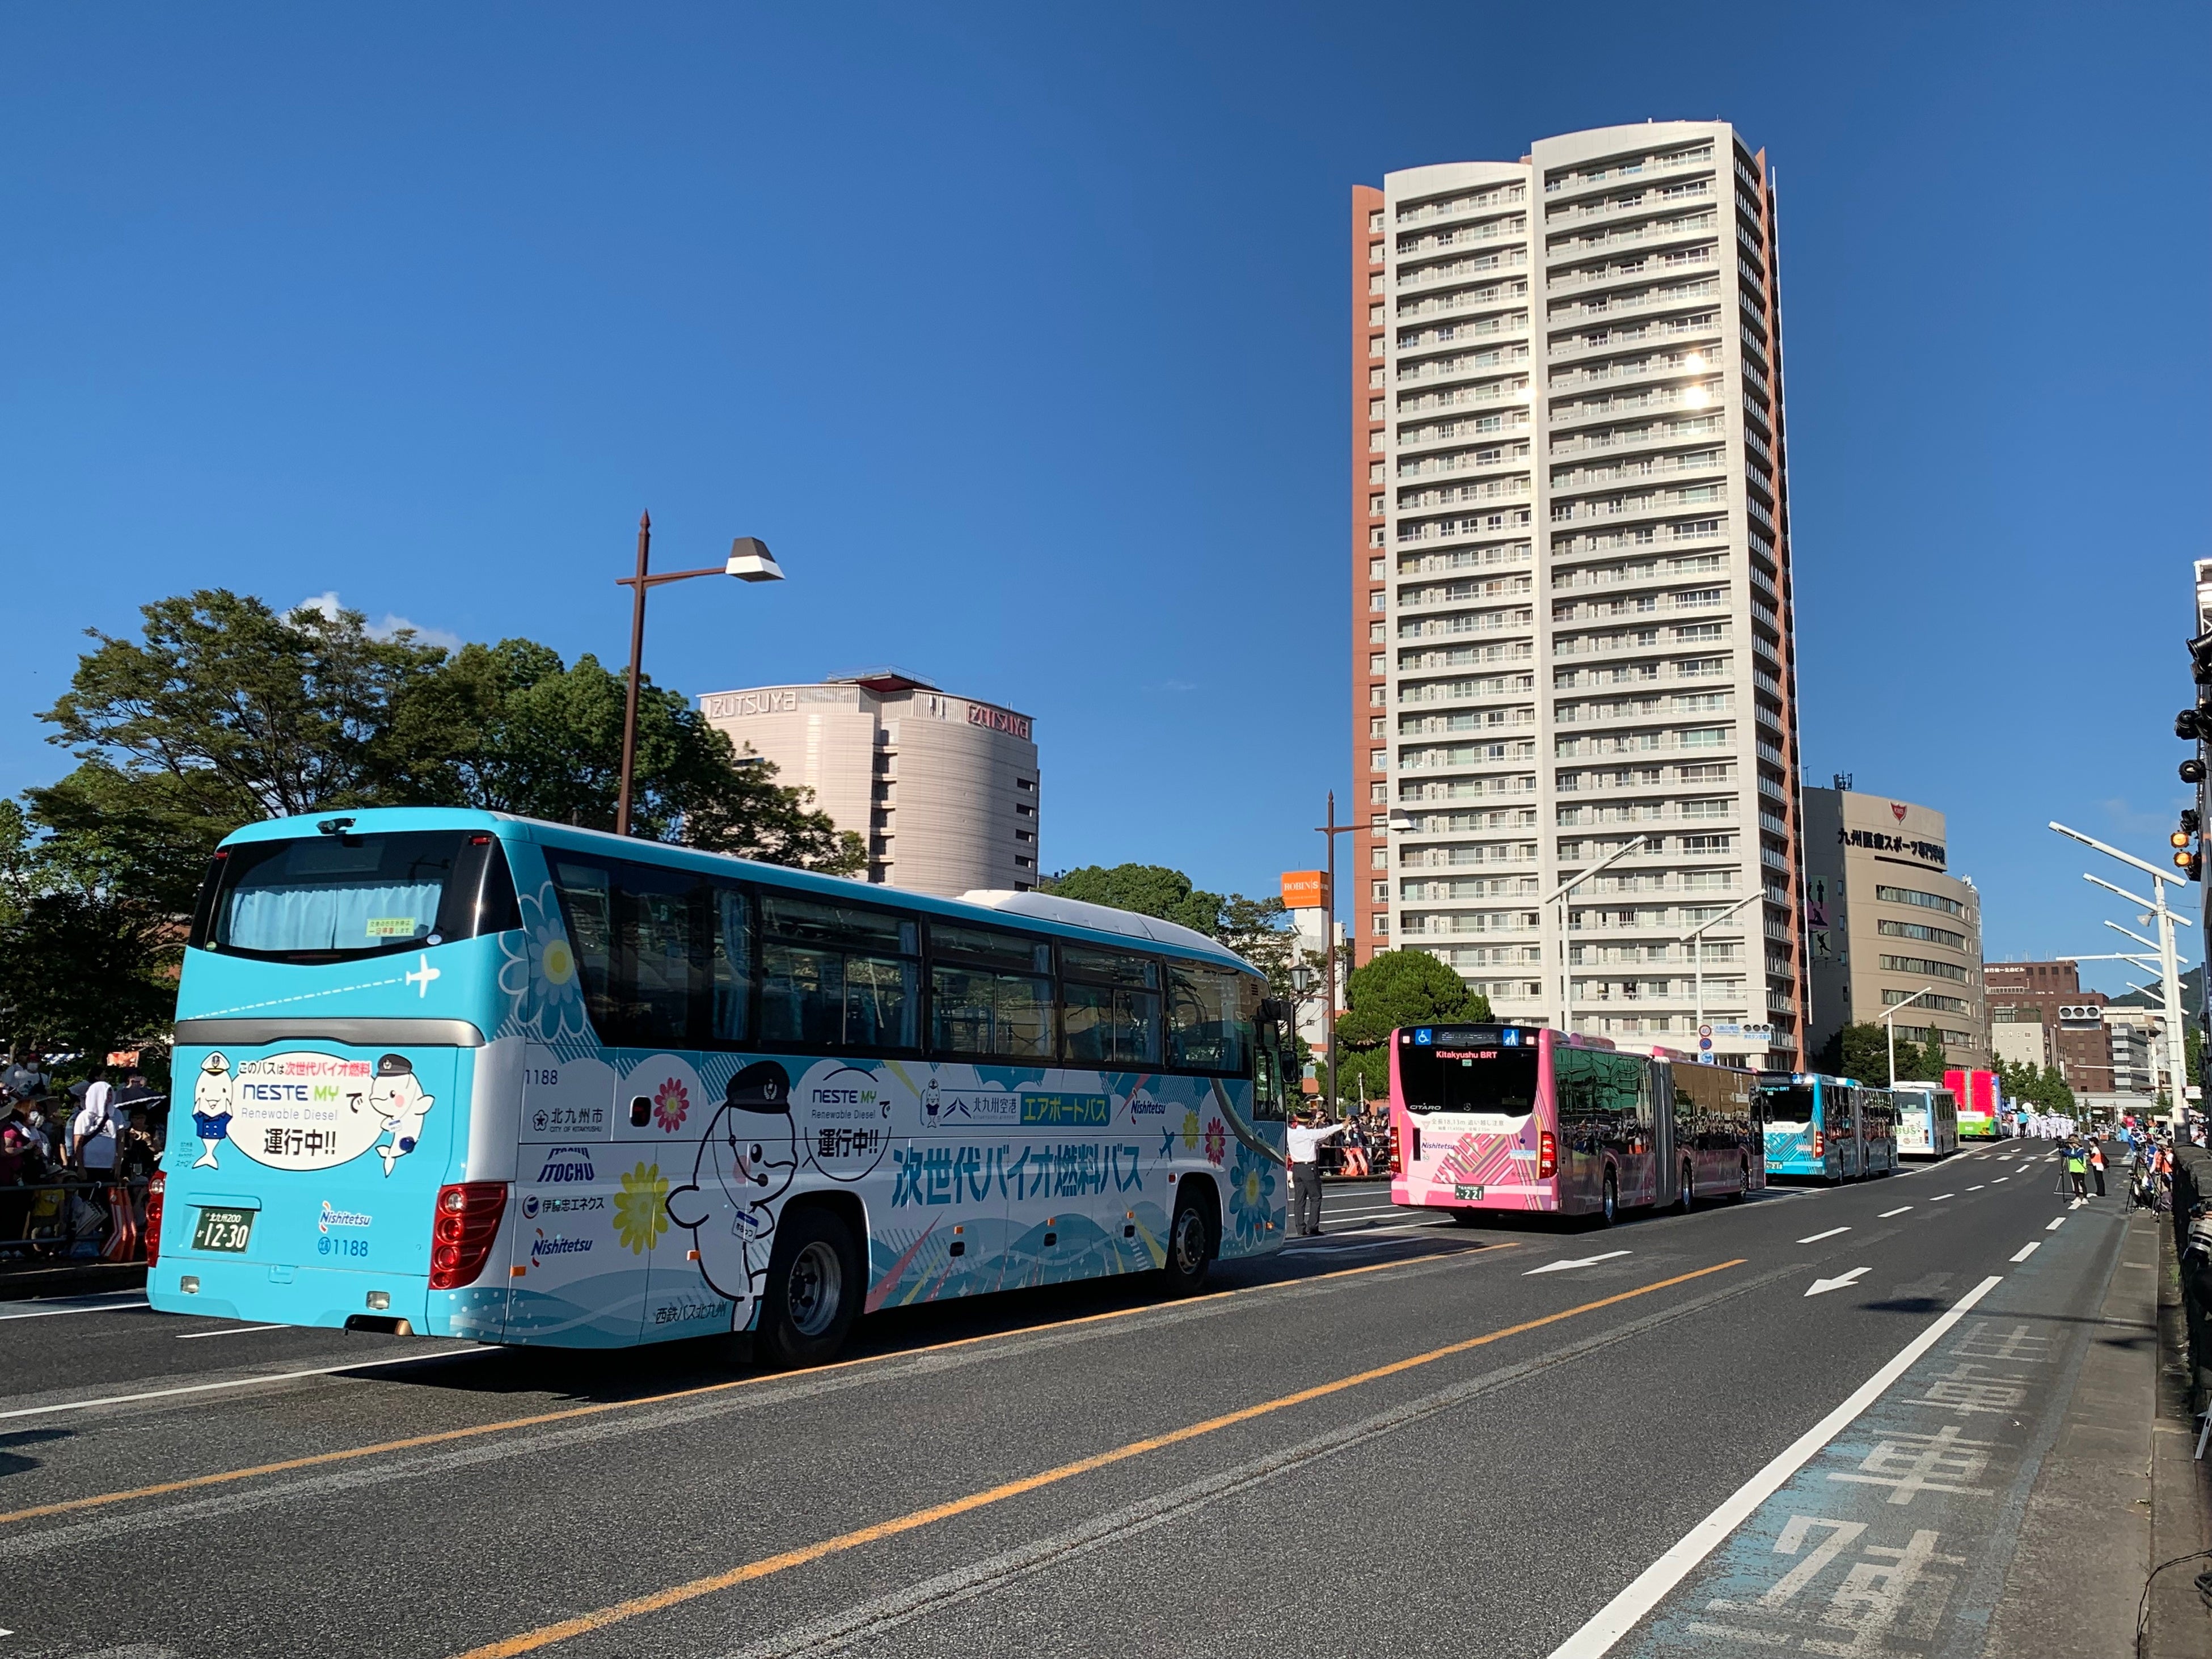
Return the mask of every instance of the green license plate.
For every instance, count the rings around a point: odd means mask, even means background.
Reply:
[[[1455,1200],[1464,1201],[1478,1201],[1483,1199],[1486,1187],[1480,1185],[1455,1184]]]
[[[254,1212],[249,1210],[226,1208],[202,1208],[193,1235],[192,1249],[210,1252],[244,1253],[246,1249]]]

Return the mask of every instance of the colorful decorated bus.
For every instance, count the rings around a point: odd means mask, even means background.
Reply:
[[[1963,1069],[1945,1072],[1944,1085],[1952,1094],[1956,1103],[1959,1137],[1962,1139],[1990,1139],[2007,1136],[2008,1130],[2003,1099],[1996,1073],[1985,1070]]]
[[[1896,1103],[1899,1152],[1901,1157],[1939,1158],[1956,1152],[1960,1140],[1956,1103],[1949,1090],[1926,1084],[1905,1084],[1890,1091]]]
[[[1449,1209],[1468,1221],[1498,1210],[1587,1216],[1609,1224],[1622,1209],[1666,1205],[1686,1209],[1701,1199],[1737,1199],[1766,1184],[1753,1073],[1707,1065],[1663,1049],[1641,1054],[1620,1052],[1606,1039],[1503,1024],[1403,1028],[1391,1038],[1390,1111],[1401,1159],[1392,1193],[1396,1204]]]
[[[1899,1167],[1896,1106],[1888,1091],[1870,1089],[1851,1079],[1811,1073],[1771,1073],[1759,1074],[1768,1170],[1775,1176],[1838,1182],[1892,1174]]]
[[[387,808],[250,825],[222,844],[193,918],[179,994],[174,1127],[156,1189],[148,1293],[156,1309],[252,1320],[567,1346],[613,1346],[718,1333],[750,1333],[779,1360],[817,1360],[836,1352],[861,1310],[1097,1275],[1157,1271],[1172,1289],[1195,1289],[1212,1260],[1273,1251],[1284,1238],[1285,1023],[1253,969],[1200,933],[1162,921],[1029,892],[984,892],[956,902],[498,814]]]

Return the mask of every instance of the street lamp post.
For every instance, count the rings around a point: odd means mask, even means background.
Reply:
[[[1356,823],[1337,824],[1334,815],[1334,796],[1332,789],[1327,798],[1327,822],[1316,831],[1324,835],[1327,851],[1327,906],[1325,920],[1325,975],[1327,1105],[1331,1115],[1342,1114],[1337,1093],[1338,1043],[1336,1026],[1338,1012],[1337,944],[1336,837],[1354,831]]]
[[[1706,932],[1727,921],[1745,906],[1761,896],[1761,890],[1756,890],[1694,929],[1678,936],[1678,942],[1690,946],[1693,962],[1695,1018],[1692,1031],[1703,1041],[1704,1017],[1702,960],[1703,936]]]
[[[2159,923],[2158,947],[2170,1075],[2172,1079],[2172,1109],[2185,1110],[2188,1076],[2174,928],[2176,922],[2190,926],[2190,918],[2170,909],[2166,902],[2166,884],[2175,876],[2173,871],[2154,866],[2052,820],[2047,827],[2152,877],[2154,898],[2148,902],[2110,883],[2084,873],[2087,878],[2143,908],[2155,916]]]
[[[1546,900],[1545,904],[1558,904],[1558,927],[1559,947],[1559,1029],[1563,1036],[1571,1031],[1571,970],[1568,953],[1566,897],[1574,889],[1628,855],[1642,848],[1650,837],[1638,834],[1601,862],[1560,885]]]
[[[1895,1083],[1894,1036],[1894,1018],[1914,1002],[1936,989],[1931,983],[1901,1000],[1881,1017],[1885,1026],[1887,1054],[1888,1087],[1893,1089]]]
[[[650,514],[641,513],[639,525],[635,574],[616,581],[633,588],[633,612],[628,682],[626,690],[616,833],[626,836],[630,828],[647,592],[653,586],[702,576],[726,575],[750,582],[782,580],[781,571],[763,542],[756,538],[735,538],[724,566],[649,575]]]

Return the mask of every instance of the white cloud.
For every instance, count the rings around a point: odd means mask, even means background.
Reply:
[[[464,642],[459,636],[447,630],[420,624],[394,613],[386,613],[380,620],[371,618],[366,629],[372,638],[390,641],[403,630],[412,630],[416,643],[441,647],[449,651],[458,650]],[[335,617],[343,606],[339,593],[334,589],[301,599],[295,609],[312,609],[327,617]]]

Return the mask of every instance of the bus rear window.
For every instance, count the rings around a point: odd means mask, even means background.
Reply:
[[[1486,1112],[1523,1116],[1534,1109],[1538,1073],[1538,1051],[1533,1047],[1455,1048],[1402,1045],[1398,1048],[1399,1077],[1404,1103],[1409,1111]]]
[[[370,956],[504,930],[520,925],[511,879],[496,838],[483,833],[448,830],[328,836],[237,844],[218,854],[198,904],[193,942],[198,947],[271,960],[316,963]]]
[[[1814,1089],[1808,1085],[1761,1091],[1765,1118],[1770,1122],[1812,1123],[1814,1120]]]

